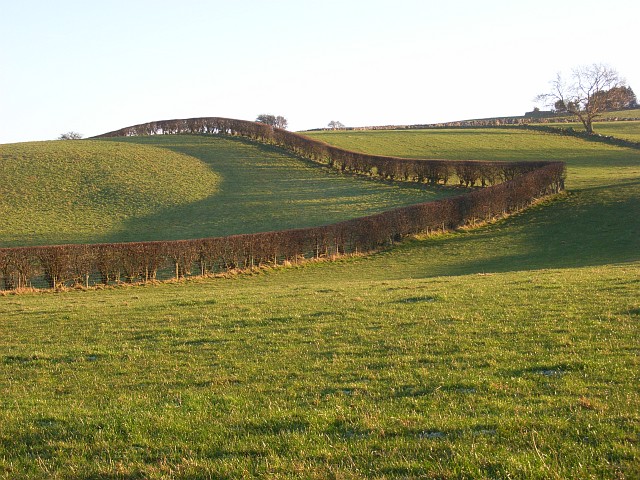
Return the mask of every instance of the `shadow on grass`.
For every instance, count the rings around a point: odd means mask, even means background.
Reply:
[[[407,241],[403,245],[358,261],[364,268],[385,269],[385,276],[391,278],[417,278],[553,268],[570,268],[640,261],[640,179],[635,178],[615,183],[587,187],[543,203],[495,224],[472,230],[420,241]],[[214,196],[193,204],[166,210],[142,219],[133,219],[121,232],[116,232],[101,240],[106,242],[140,240],[139,234],[128,239],[136,224],[154,225],[146,240],[161,239],[169,240],[319,225],[367,213],[355,212],[352,204],[361,200],[362,191],[341,185],[345,177],[313,164],[322,173],[319,184],[303,195],[298,192],[309,173],[297,173],[284,165],[276,175],[281,182],[280,193],[272,195],[262,190],[273,163],[280,157],[296,158],[277,148],[253,143],[243,139],[220,139],[234,144],[228,150],[229,158],[222,158],[209,142],[189,137],[185,139],[168,136],[164,139],[137,137],[126,140],[141,143],[153,142],[157,146],[194,156],[211,165],[222,178],[220,190],[226,192],[225,206]],[[340,276],[363,275],[359,268],[351,272],[339,267]],[[281,194],[287,191],[292,195],[285,203],[294,203],[284,210]],[[337,197],[342,198],[328,209],[317,208]],[[422,298],[412,297],[405,302],[429,301]],[[253,157],[246,165],[236,161]],[[400,185],[402,189],[416,190],[414,186]],[[343,217],[334,214],[346,211],[351,214]],[[377,212],[395,205],[377,207]],[[290,212],[304,212],[304,218]],[[235,203],[242,208],[228,208]]]
[[[158,240],[173,240],[219,236],[322,225],[415,203],[460,194],[460,189],[392,182],[371,179],[365,182],[351,175],[344,175],[310,161],[298,158],[277,147],[257,144],[241,138],[189,136],[185,137],[133,137],[126,139],[127,143],[150,144],[197,158],[206,164],[222,178],[217,193],[198,202],[164,209],[144,217],[130,219],[119,229],[97,240],[105,243],[125,241]]]
[[[607,187],[600,187],[568,194],[532,208],[497,223],[474,230],[421,240],[411,240],[396,249],[389,250],[377,255],[374,264],[380,263],[404,261],[402,275],[416,278],[446,275],[459,275],[553,268],[571,268],[640,261],[640,180]]]

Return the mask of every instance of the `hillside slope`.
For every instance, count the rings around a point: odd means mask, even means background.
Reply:
[[[638,478],[640,474],[640,382],[638,365],[640,326],[640,153],[537,133],[516,139],[506,135],[445,132],[438,136],[426,134],[407,145],[397,138],[364,136],[359,148],[386,148],[394,154],[428,156],[437,149],[454,158],[483,155],[509,159],[552,157],[569,160],[569,193],[499,222],[474,230],[409,241],[379,254],[270,270],[228,279],[203,279],[157,286],[0,297],[0,475],[9,478],[438,478]]]
[[[109,233],[122,228],[132,220],[159,212],[167,208],[198,201],[215,193],[219,187],[220,177],[198,159],[149,146],[134,146],[121,143],[93,141],[56,141],[0,145],[0,176],[3,180],[3,194],[0,198],[0,246],[13,246],[55,243],[79,243],[99,240]],[[145,224],[135,227],[138,234],[145,231]]]
[[[0,199],[0,246],[187,239],[319,225],[460,193],[457,189],[433,189],[366,181],[340,175],[299,159],[285,152],[235,138],[173,136],[163,136],[57,142],[41,142],[0,146],[0,173],[4,181],[4,194]]]
[[[406,256],[407,271],[400,275],[426,276],[571,266],[599,265],[640,260],[640,151],[536,132],[510,129],[467,129],[461,130],[385,131],[351,132],[317,132],[309,135],[342,147],[366,152],[413,157],[434,157],[461,159],[535,160],[561,160],[567,163],[567,195],[541,207],[536,207],[500,224],[443,237],[430,238],[416,244],[406,245],[389,254],[396,262],[398,255]],[[384,255],[376,258],[382,263],[370,267],[385,269]]]

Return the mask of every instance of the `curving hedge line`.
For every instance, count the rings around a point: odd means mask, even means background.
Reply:
[[[498,184],[546,165],[550,162],[501,162],[479,161],[456,161],[433,159],[423,159],[417,160],[386,156],[373,155],[346,150],[299,134],[280,129],[261,123],[217,117],[158,121],[127,127],[91,138],[139,136],[166,134],[220,134],[240,136],[262,143],[277,145],[305,158],[328,165],[343,172],[359,173],[391,180],[399,180],[446,184],[455,178],[460,184],[468,187],[478,184],[484,186]]]
[[[491,185],[460,196],[398,208],[381,213],[324,226],[240,235],[189,240],[0,248],[0,289],[9,290],[25,288],[38,283],[51,288],[75,285],[88,285],[146,281],[170,277],[178,278],[195,273],[206,274],[265,265],[271,265],[356,252],[369,252],[412,234],[443,231],[505,215],[526,207],[539,198],[564,190],[565,165],[561,162],[519,162],[515,163],[430,160],[411,160],[362,154],[348,151],[293,133],[252,122],[219,118],[204,118],[157,122],[129,127],[93,138],[155,134],[198,133],[240,135],[258,141],[282,146],[299,155],[331,165],[343,171],[360,172],[385,178],[446,183],[455,174],[463,185]]]

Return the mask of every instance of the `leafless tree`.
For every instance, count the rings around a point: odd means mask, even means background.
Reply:
[[[607,65],[599,64],[594,64],[575,68],[568,82],[558,73],[555,80],[551,81],[551,91],[537,96],[536,101],[543,102],[547,105],[553,106],[559,111],[565,111],[578,117],[588,134],[593,134],[593,121],[612,105],[620,104],[623,100],[621,96],[627,91],[625,81],[620,76],[617,71]]]
[[[340,129],[345,128],[344,124],[338,121],[333,121],[333,120],[329,122],[328,127],[334,130],[336,129]]]
[[[277,128],[286,129],[288,125],[287,119],[282,116],[277,116],[269,114],[261,114],[257,116],[256,122],[263,123],[270,125]]]
[[[69,132],[61,134],[58,138],[58,140],[78,140],[83,138],[83,135],[77,132],[71,131],[69,131]]]

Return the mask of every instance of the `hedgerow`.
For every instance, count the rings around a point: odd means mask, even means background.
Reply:
[[[219,134],[243,136],[256,141],[279,146],[306,158],[329,165],[341,171],[377,176],[385,179],[446,184],[454,177],[465,187],[482,186],[469,193],[450,198],[393,209],[382,213],[318,227],[188,240],[77,245],[64,245],[0,249],[0,288],[7,290],[24,288],[38,282],[49,288],[77,285],[146,282],[157,279],[160,271],[166,276],[179,278],[197,273],[208,274],[345,254],[371,252],[409,235],[448,230],[505,215],[524,208],[539,198],[564,190],[565,166],[563,162],[493,162],[433,160],[416,160],[370,155],[341,149],[307,137],[259,123],[214,117],[155,122],[129,127],[102,135],[95,138],[140,135],[169,134]]]

